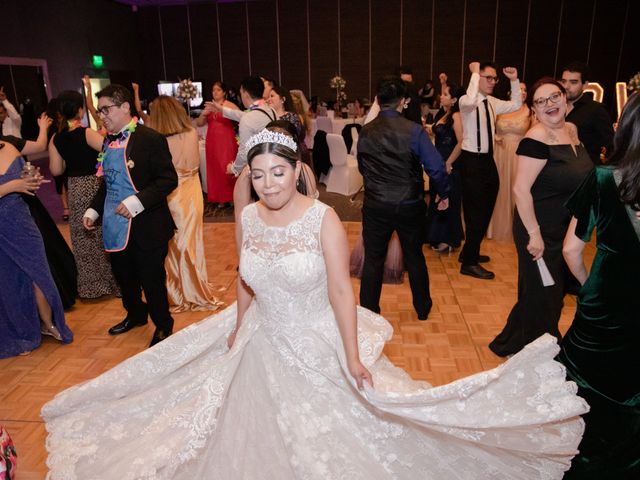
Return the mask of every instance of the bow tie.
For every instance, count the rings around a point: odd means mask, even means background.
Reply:
[[[115,134],[108,134],[106,137],[108,143],[126,139],[128,136],[130,132],[126,130],[125,130]]]

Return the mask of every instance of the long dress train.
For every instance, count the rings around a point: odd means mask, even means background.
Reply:
[[[362,362],[373,374],[375,388],[358,391],[347,369],[345,353],[328,295],[327,274],[319,235],[326,206],[317,201],[302,217],[285,227],[268,227],[260,218],[254,203],[245,208],[242,215],[243,234],[239,273],[255,294],[230,351],[225,340],[236,324],[236,305],[194,324],[91,381],[69,389],[44,406],[42,413],[48,432],[50,480],[138,478],[169,479],[319,479],[560,479],[575,452],[584,427],[579,415],[587,411],[587,405],[575,395],[576,385],[565,381],[565,369],[553,359],[559,348],[551,336],[540,338],[500,367],[439,387],[415,381],[381,354],[385,343],[392,335],[392,327],[383,317],[358,307],[358,345]]]

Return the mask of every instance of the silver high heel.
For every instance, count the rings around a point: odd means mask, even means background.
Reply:
[[[57,340],[62,342],[62,337],[58,329],[53,325],[50,327],[45,326],[47,325],[42,324],[41,327],[41,334],[51,336]]]

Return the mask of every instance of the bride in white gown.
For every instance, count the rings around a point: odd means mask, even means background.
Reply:
[[[187,480],[390,479],[560,479],[568,467],[583,433],[581,415],[589,410],[573,383],[565,381],[565,369],[553,359],[558,350],[554,337],[544,335],[499,367],[440,387],[414,381],[381,353],[393,329],[381,316],[356,306],[349,278],[349,254],[346,235],[336,214],[330,208],[295,191],[300,168],[292,138],[265,130],[250,140],[251,179],[261,201],[246,207],[237,229],[241,279],[237,304],[181,331],[91,381],[66,390],[43,407],[42,416],[46,420],[49,479],[183,479]]]

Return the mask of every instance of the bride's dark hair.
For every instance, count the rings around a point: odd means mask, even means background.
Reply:
[[[273,142],[271,143],[261,143],[256,145],[250,149],[247,155],[248,164],[250,168],[253,160],[257,155],[266,154],[272,154],[285,160],[295,169],[300,158],[297,152],[284,145]],[[297,134],[295,126],[289,122],[284,120],[276,120],[269,123],[265,128],[270,131],[280,133],[291,137],[294,142]],[[307,195],[307,187],[306,176],[303,168],[301,168],[301,172],[296,184],[297,191],[303,195]],[[252,197],[255,195],[252,186]]]

